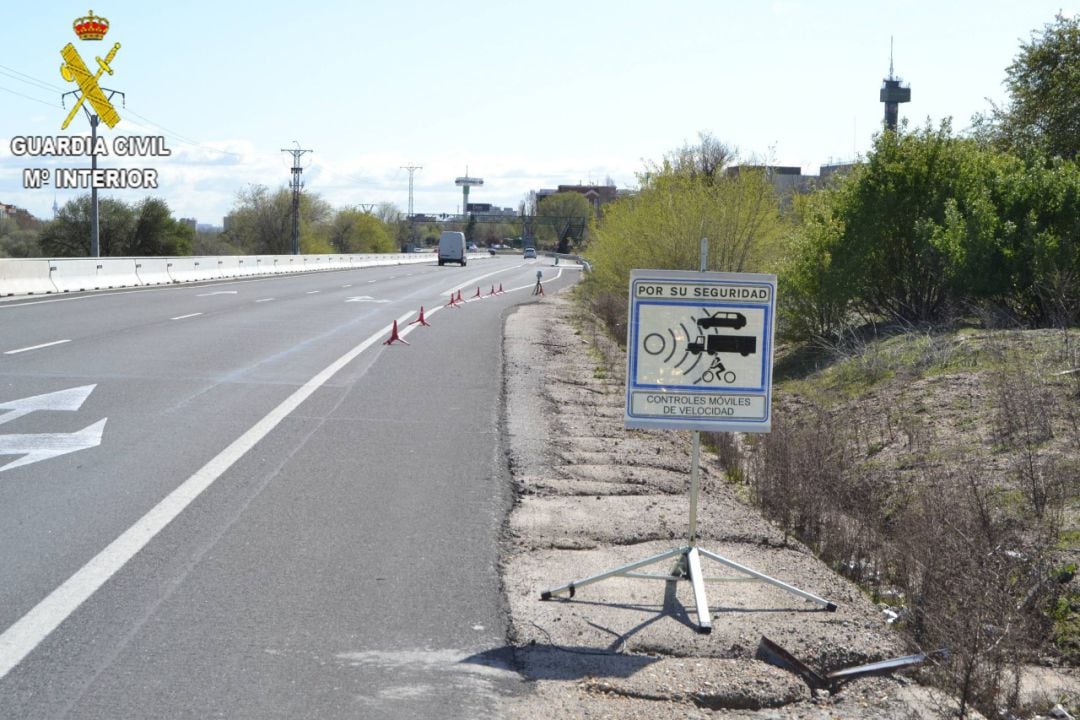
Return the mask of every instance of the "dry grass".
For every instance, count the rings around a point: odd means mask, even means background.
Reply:
[[[1055,654],[1060,661],[1075,662],[1077,615],[1068,599],[1080,596],[1069,582],[1080,552],[1074,509],[1080,494],[1080,436],[1077,426],[1080,384],[1067,371],[1076,366],[1075,341],[1065,332],[968,331],[948,334],[914,333],[832,349],[833,361],[778,385],[774,431],[753,445],[750,476],[753,496],[767,516],[814,549],[836,568],[902,611],[898,626],[917,648],[949,647],[949,658],[932,672],[935,683],[960,699],[952,714],[974,707],[989,715],[1016,704],[1016,678],[1020,664]]]

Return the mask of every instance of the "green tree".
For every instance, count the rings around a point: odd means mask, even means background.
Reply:
[[[864,317],[919,322],[938,319],[962,267],[993,256],[994,207],[987,195],[994,154],[972,141],[955,138],[947,121],[939,128],[901,135],[887,130],[878,137],[867,162],[835,191],[824,195],[796,234],[788,267],[787,285],[799,301],[816,296],[822,308],[850,307]],[[989,245],[981,254],[974,240],[981,239]]]
[[[133,208],[135,216],[131,234],[123,253],[130,256],[178,256],[191,254],[195,236],[195,230],[173,218],[166,202],[156,198],[147,197]]]
[[[765,272],[773,270],[783,236],[788,232],[788,221],[782,216],[776,192],[762,169],[710,176],[674,169],[670,164],[639,178],[642,190],[606,206],[602,217],[590,228],[590,242],[584,253],[594,267],[584,286],[596,310],[618,335],[623,329],[630,270],[634,268],[682,269],[693,270],[700,266],[700,239],[709,238],[707,268],[714,271],[743,272]]]
[[[66,203],[59,211],[56,218],[44,226],[39,243],[44,255],[59,257],[89,257],[91,248],[91,195],[83,195]],[[101,256],[124,256],[135,224],[135,212],[122,201],[111,198],[101,198],[99,202],[99,247]]]
[[[173,218],[166,202],[156,198],[148,197],[138,203],[130,205],[114,198],[99,199],[99,226],[100,252],[102,256],[166,256],[190,254],[194,239],[193,230]],[[57,217],[43,228],[39,242],[42,254],[58,257],[86,257],[90,254],[91,195],[84,195],[68,202],[58,212]]]
[[[1022,44],[1018,55],[1008,68],[1005,82],[1010,98],[1007,108],[993,112],[996,137],[1003,147],[1025,154],[1034,148],[1050,156],[1074,159],[1080,149],[1080,17],[1068,18],[1058,13],[1054,22],[1046,25],[1041,33],[1033,33],[1030,41]]]
[[[471,243],[476,233],[477,221],[474,214],[470,213],[468,221],[465,227],[464,232],[467,242]]]
[[[570,252],[570,242],[575,241],[578,245],[583,241],[585,228],[595,215],[593,208],[586,197],[578,192],[558,192],[539,200],[534,223],[534,234],[542,246],[564,252]]]
[[[999,152],[975,140],[953,136],[948,122],[910,134],[882,133],[864,165],[838,187],[798,205],[800,223],[790,239],[785,262],[780,274],[782,314],[787,329],[796,334],[830,334],[856,318],[917,323],[946,319],[950,309],[989,304],[1007,308],[1019,318],[1033,324],[1045,324],[1070,315],[1080,286],[1080,172],[1074,162],[1030,156],[1026,159]]]
[[[374,215],[355,209],[343,209],[338,212],[330,226],[329,242],[336,251],[347,253],[374,253],[393,252],[396,247],[385,223]]]
[[[227,218],[227,226],[224,233],[228,242],[238,248],[242,254],[286,254],[289,250],[291,230],[290,204],[288,194],[283,190],[273,195],[266,186],[252,185],[238,192],[236,203]]]
[[[225,233],[226,241],[246,254],[290,254],[292,244],[292,192],[284,187],[272,193],[266,186],[252,185],[238,193],[236,204],[229,216],[229,226]],[[327,238],[328,227],[332,214],[331,207],[316,194],[304,193],[300,195],[300,237],[301,253],[324,253],[330,251],[331,246]]]
[[[0,218],[0,257],[23,258],[37,257],[42,255],[38,241],[40,234],[40,230],[28,227],[20,228],[14,219],[8,218]]]
[[[724,171],[736,158],[736,153],[731,147],[721,142],[708,132],[699,132],[698,137],[699,141],[696,145],[686,144],[681,148],[666,155],[661,166],[653,165],[649,170],[650,174],[661,175],[667,173],[674,173],[687,176],[693,179],[700,179],[707,184],[721,177]]]

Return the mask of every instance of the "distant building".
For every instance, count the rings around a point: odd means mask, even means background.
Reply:
[[[737,165],[726,168],[725,173],[728,177],[734,177],[743,172],[754,171],[763,171],[780,197],[789,196],[794,193],[806,192],[813,189],[818,177],[803,175],[799,166],[745,165]]]
[[[0,219],[8,219],[13,220],[20,229],[35,229],[41,226],[42,222],[28,212],[28,211],[11,204],[0,203]]]
[[[198,231],[198,223],[196,218],[181,218],[179,221],[180,223],[189,227],[194,231]]]
[[[828,180],[839,179],[851,173],[858,164],[854,162],[841,163],[824,165],[819,167],[819,182],[823,183]]]
[[[743,172],[752,171],[764,171],[780,199],[783,206],[788,207],[794,194],[811,192],[842,178],[852,172],[858,163],[852,162],[822,165],[819,169],[819,175],[804,175],[799,166],[741,165],[725,168],[726,177],[734,177]]]
[[[555,189],[542,189],[535,192],[537,207],[545,199],[553,194],[572,192],[583,195],[593,208],[595,214],[599,216],[601,208],[605,205],[616,200],[620,193],[614,185],[579,185],[560,185]]]

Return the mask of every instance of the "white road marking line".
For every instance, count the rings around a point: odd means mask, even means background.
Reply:
[[[392,330],[390,324],[375,333],[317,374],[174,490],[140,519],[0,635],[0,678],[1,680],[78,608],[235,463],[260,441],[305,400],[360,354],[383,339]],[[415,313],[411,311],[396,319],[400,326]]]
[[[41,344],[3,352],[7,355],[13,355],[21,353],[58,345],[70,342],[70,338]]]
[[[310,291],[307,291],[306,294],[316,294],[320,292],[319,290],[314,290]]]
[[[276,298],[264,298],[254,301],[257,303],[262,303],[272,301]]]
[[[198,316],[202,315],[204,313],[198,312],[197,313],[193,313],[175,317],[170,318],[170,320],[180,320]]]
[[[197,297],[205,297],[221,295],[237,295],[239,291],[233,290],[229,291],[217,291],[206,293],[202,293],[195,296]]]

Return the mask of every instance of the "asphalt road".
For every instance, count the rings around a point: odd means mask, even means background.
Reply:
[[[467,267],[403,266],[0,302],[0,718],[469,718],[493,716],[500,696],[521,691],[505,650],[505,610],[499,585],[496,541],[511,499],[500,432],[502,318],[514,305],[531,300],[538,270],[548,293],[577,279],[578,273],[514,256],[471,261]],[[383,345],[396,318],[408,344]],[[411,325],[421,305],[431,326]],[[459,289],[464,306],[445,307]]]

